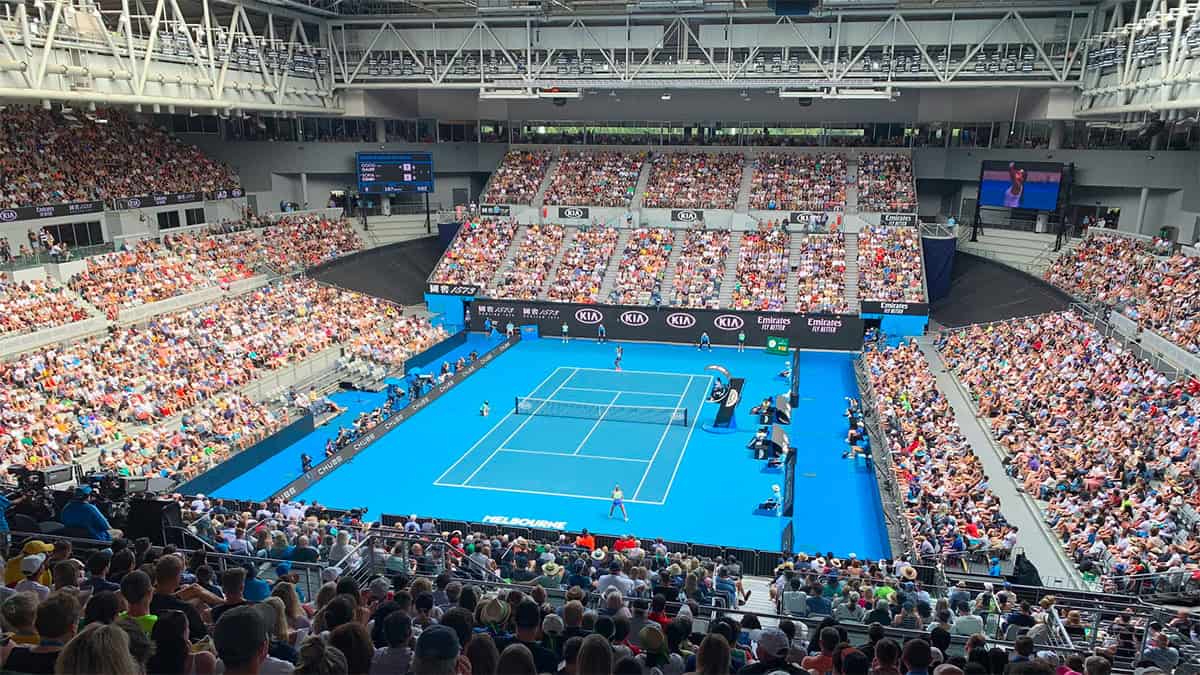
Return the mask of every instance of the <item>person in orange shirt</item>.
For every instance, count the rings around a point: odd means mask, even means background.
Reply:
[[[590,551],[595,550],[595,541],[594,536],[591,535],[587,529],[583,529],[580,535],[577,536],[575,540],[575,545],[579,547],[585,548]]]

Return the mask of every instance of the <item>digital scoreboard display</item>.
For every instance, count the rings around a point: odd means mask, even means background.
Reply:
[[[434,184],[432,159],[430,153],[357,153],[356,158],[358,187],[361,194],[432,193]]]

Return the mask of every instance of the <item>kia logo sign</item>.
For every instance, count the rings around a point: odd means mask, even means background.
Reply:
[[[572,207],[570,208],[564,208],[560,210],[561,217],[574,219],[583,218],[584,214],[583,209]]]
[[[694,326],[697,322],[696,318],[691,314],[680,312],[670,314],[666,318],[666,324],[670,327],[678,329],[685,329]]]
[[[0,221],[14,221],[18,218],[18,214],[15,210],[9,209],[0,210]]]
[[[141,200],[137,198],[132,198],[127,200],[127,206],[130,208],[137,208],[141,206]]]
[[[578,322],[585,324],[599,324],[603,319],[603,313],[597,309],[587,308],[583,308],[576,311],[575,318]]]
[[[684,222],[691,222],[696,220],[696,213],[693,211],[680,211],[678,214],[678,220]]]
[[[724,314],[716,317],[713,322],[717,328],[728,331],[740,330],[744,325],[744,321],[740,316],[729,314]]]
[[[649,316],[644,312],[636,310],[630,310],[620,314],[620,322],[631,327],[637,327],[645,325],[649,322]]]

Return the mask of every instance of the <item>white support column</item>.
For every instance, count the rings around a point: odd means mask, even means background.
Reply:
[[[298,175],[300,176],[301,196],[301,202],[303,207],[306,208],[309,203],[308,185],[307,172],[302,172]]]

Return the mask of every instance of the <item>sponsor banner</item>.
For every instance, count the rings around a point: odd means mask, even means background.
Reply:
[[[585,219],[589,218],[589,207],[584,207],[569,206],[567,207],[558,207],[557,211],[559,219]]]
[[[916,227],[918,223],[917,215],[913,214],[887,213],[882,213],[880,223],[883,225],[901,227]]]
[[[184,193],[178,193],[137,196],[113,200],[114,209],[121,210],[166,206],[202,201],[204,197],[202,192],[188,192]]]
[[[596,338],[599,325],[604,324],[608,339],[656,341],[695,344],[706,331],[713,344],[736,345],[739,333],[745,332],[747,345],[765,347],[770,337],[786,338],[792,348],[856,351],[862,348],[863,321],[855,315],[840,315],[708,310],[680,308],[559,303],[512,300],[494,300],[478,298],[472,308],[470,330],[482,331],[487,320],[494,326],[536,324],[542,336],[561,336],[562,324],[567,323],[569,337]]]
[[[8,222],[77,215],[103,212],[104,208],[103,202],[97,201],[79,202],[7,209],[0,209],[0,222]]]
[[[704,218],[702,210],[683,209],[675,209],[671,211],[671,221],[676,222],[685,223],[702,222]]]
[[[436,385],[423,396],[366,432],[352,443],[340,449],[337,453],[315,465],[312,469],[274,493],[271,498],[276,499],[289,500],[294,498],[393,430],[403,422],[422,410],[452,387],[481,368],[516,343],[517,339],[509,339],[484,355],[474,363],[466,366],[453,376],[440,385]]]
[[[929,314],[928,303],[890,301],[861,301],[861,312],[865,314],[884,314],[924,316]]]
[[[480,205],[479,210],[480,214],[486,216],[511,216],[511,207],[508,205]]]
[[[235,199],[244,197],[245,195],[244,191],[240,188],[229,188],[205,193],[205,198],[209,200],[214,200]]]
[[[798,225],[823,225],[827,223],[828,219],[828,214],[824,212],[789,212],[788,219],[789,224]]]
[[[426,293],[431,294],[462,296],[468,296],[473,297],[478,294],[480,289],[478,285],[462,284],[427,283]]]

